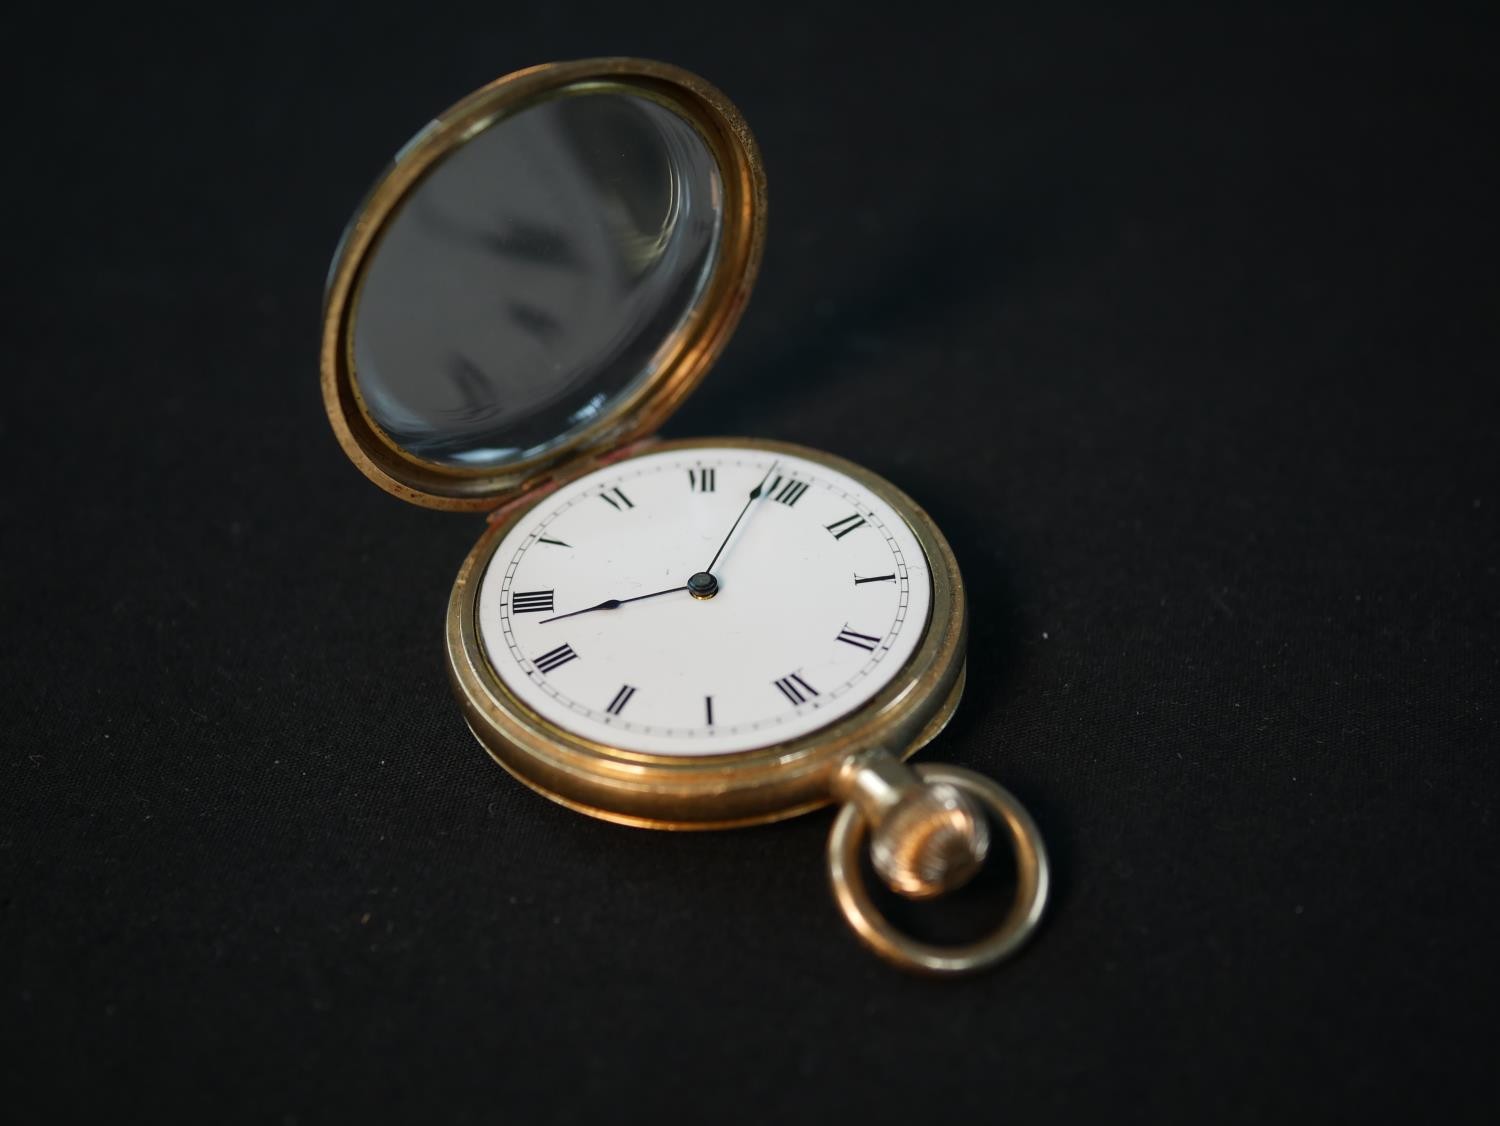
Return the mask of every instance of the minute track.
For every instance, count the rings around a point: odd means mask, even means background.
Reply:
[[[657,754],[719,754],[779,743],[838,720],[888,682],[920,639],[931,594],[924,556],[904,522],[877,495],[811,459],[730,447],[687,446],[623,460],[563,486],[506,529],[487,574],[527,594],[553,588],[557,613],[510,613],[502,625],[481,606],[480,628],[495,670],[526,704],[555,724],[601,744]],[[853,516],[860,534],[838,540],[826,527]],[[575,655],[559,666],[546,657],[566,642]],[[572,551],[541,544],[540,536],[588,548]],[[624,494],[632,507],[616,509],[599,498]],[[795,505],[775,501],[795,481]],[[716,572],[685,573],[713,558]],[[711,468],[715,491],[696,489]]]

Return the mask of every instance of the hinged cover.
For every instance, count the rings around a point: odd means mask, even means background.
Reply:
[[[509,75],[471,95],[435,119],[399,152],[347,229],[333,261],[326,298],[321,370],[325,407],[342,446],[358,467],[381,487],[413,503],[445,509],[489,509],[581,457],[594,457],[653,432],[705,375],[738,323],[757,272],[764,238],[766,183],[755,142],[735,108],[713,87],[679,68],[640,59],[598,59],[544,65]]]

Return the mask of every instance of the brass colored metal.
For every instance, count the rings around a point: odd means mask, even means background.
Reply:
[[[1034,822],[1006,791],[984,777],[955,767],[900,765],[944,728],[964,691],[967,600],[955,557],[933,520],[905,494],[868,470],[830,454],[786,443],[744,438],[650,443],[649,450],[731,447],[794,455],[843,472],[892,506],[916,535],[931,573],[931,606],[917,649],[882,691],[857,711],[810,734],[769,747],[721,755],[681,756],[634,752],[592,741],[546,720],[523,703],[491,668],[480,640],[477,603],[482,579],[505,535],[552,489],[615,462],[648,453],[642,444],[708,372],[740,319],[759,266],[765,234],[766,185],[757,147],[743,119],[720,92],[688,72],[654,61],[612,58],[542,65],[504,77],[454,105],[406,147],[373,189],[337,253],[326,297],[321,359],[324,404],[340,444],[359,469],[388,492],[429,508],[489,511],[490,525],[463,563],[452,590],[446,619],[447,667],[467,724],[490,755],[521,782],[565,806],[611,822],[663,829],[715,829],[779,820],[841,800],[828,845],[829,870],[838,905],[863,942],[894,964],[935,974],[958,974],[987,966],[1016,950],[1037,926],[1048,892],[1048,860]],[[400,448],[378,427],[362,401],[352,354],[352,326],[364,270],[387,224],[424,175],[449,153],[483,130],[541,101],[601,91],[623,92],[654,99],[694,125],[715,158],[723,181],[721,233],[712,273],[695,305],[659,354],[667,357],[653,376],[587,427],[540,455],[495,469],[456,468],[421,459]],[[860,870],[861,848],[869,834],[877,872],[900,893],[921,899],[961,885],[983,861],[990,843],[986,809],[1006,826],[1016,854],[1019,892],[1011,912],[996,931],[971,945],[945,948],[919,943],[895,929],[873,905]],[[693,597],[712,598],[718,591],[711,575],[693,575]]]
[[[1017,894],[1011,910],[995,931],[967,945],[939,946],[920,942],[896,929],[873,904],[860,869],[860,855],[868,825],[857,804],[850,802],[842,807],[830,834],[827,852],[832,888],[842,913],[861,940],[882,957],[900,967],[942,976],[960,975],[983,969],[1011,955],[1032,935],[1041,918],[1049,892],[1050,874],[1046,851],[1035,823],[1011,794],[990,779],[959,767],[923,763],[915,768],[916,775],[927,785],[950,785],[977,799],[1006,826],[1014,848],[1017,873]]]
[[[835,781],[835,794],[858,808],[861,815],[871,827],[871,860],[876,871],[893,890],[911,899],[928,899],[963,886],[975,875],[985,860],[990,841],[988,824],[981,809],[960,790],[946,783],[928,784],[901,761],[879,748],[847,760]]]
[[[408,144],[371,191],[337,252],[325,300],[321,362],[324,405],[342,448],[359,469],[388,492],[418,505],[449,510],[490,510],[511,497],[545,482],[576,459],[604,453],[654,432],[700,382],[724,348],[745,307],[759,267],[765,235],[766,183],[758,148],[741,115],[721,92],[691,73],[663,63],[640,59],[610,58],[541,65],[506,76],[453,105]],[[352,327],[363,273],[389,221],[429,170],[469,139],[522,110],[553,98],[617,91],[649,98],[676,112],[696,128],[719,166],[723,188],[721,233],[712,271],[695,306],[662,349],[660,367],[644,384],[601,413],[592,424],[540,455],[496,468],[461,468],[429,462],[402,449],[377,425],[363,404],[353,360]]]
[[[966,605],[956,559],[931,518],[909,497],[864,468],[824,452],[783,443],[753,439],[661,442],[653,450],[706,446],[754,449],[803,457],[845,473],[890,504],[912,528],[926,556],[932,580],[932,605],[923,638],[910,660],[886,688],[858,712],[806,736],[767,748],[710,756],[655,755],[610,748],[553,725],[522,704],[488,665],[478,634],[475,609],[480,580],[503,536],[530,507],[523,503],[484,535],[463,565],[450,598],[447,634],[450,675],[471,730],[490,754],[521,781],[558,802],[597,817],[626,824],[673,829],[718,828],[776,820],[817,808],[831,800],[839,771],[846,759],[874,747],[888,747],[904,758],[936,735],[956,706],[962,686],[966,633]]]

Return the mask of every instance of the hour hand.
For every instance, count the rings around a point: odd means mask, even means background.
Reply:
[[[683,585],[669,589],[624,599],[609,599],[590,607],[542,619],[540,625],[597,611],[618,609],[622,605],[687,590],[689,586]]]

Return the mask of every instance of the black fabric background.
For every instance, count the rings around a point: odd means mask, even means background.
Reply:
[[[804,1120],[1082,1122],[1482,1120],[1495,1113],[1497,677],[1500,671],[1496,97],[1481,8],[1220,10],[998,5],[982,14],[688,5],[430,3],[402,9],[302,4],[281,13],[50,10],[50,27],[9,35],[4,377],[0,687],[0,1074],[17,1122],[93,1117],[244,1121]],[[1035,944],[998,973],[953,984],[903,977],[858,948],[831,905],[821,859],[829,816],[720,835],[651,834],[598,824],[533,797],[491,764],[465,730],[442,673],[442,617],[452,578],[483,520],[404,507],[350,468],[330,435],[316,387],[321,284],[339,229],[384,161],[429,115],[493,76],[542,60],[608,53],[658,56],[699,71],[734,97],[762,141],[772,191],[769,251],[749,315],[719,367],[664,433],[765,435],[832,450],[886,474],[927,506],[953,541],[972,595],[971,687],[951,729],[928,753],[999,777],[1035,812],[1055,855],[1057,895]]]

